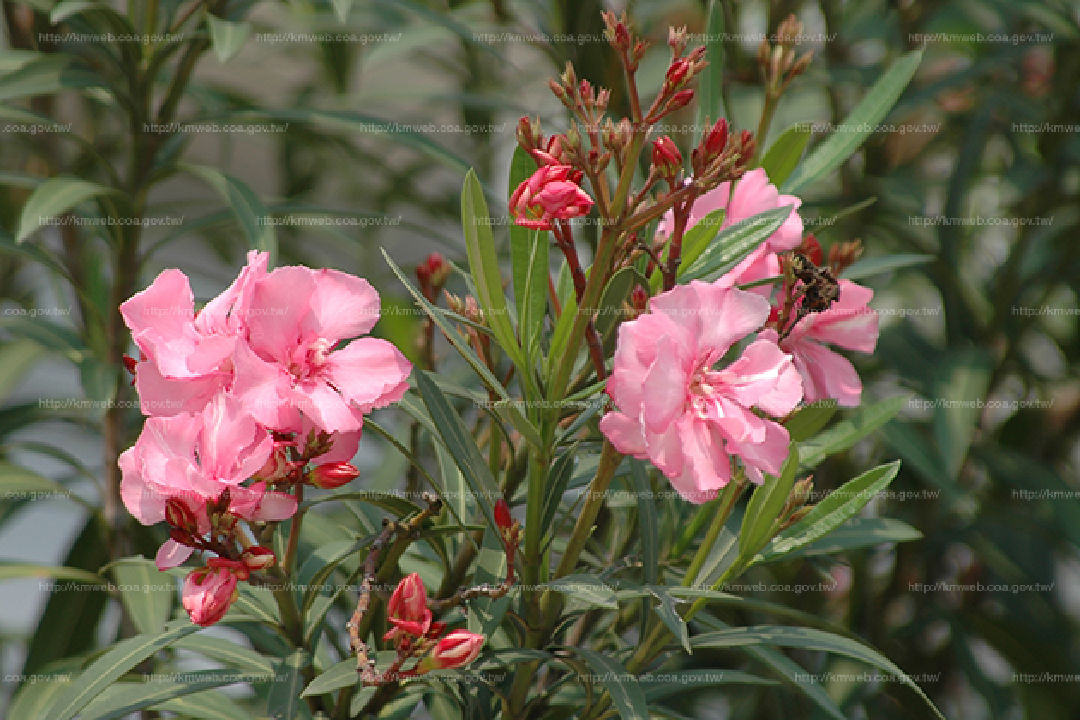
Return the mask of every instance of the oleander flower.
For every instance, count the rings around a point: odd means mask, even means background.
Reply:
[[[238,343],[234,354],[235,380],[232,391],[257,420],[276,431],[305,432],[305,418],[318,429],[330,433],[359,433],[365,413],[399,400],[407,390],[411,364],[395,346],[382,339],[361,336],[370,331],[379,317],[379,296],[366,280],[334,270],[291,266],[278,268],[253,284],[245,344]],[[342,348],[335,349],[341,341],[357,337]]]
[[[423,581],[417,573],[412,573],[401,580],[388,601],[388,620],[394,627],[386,633],[384,640],[395,640],[404,635],[422,637],[430,632],[432,624],[432,612],[427,606],[427,594]]]
[[[509,200],[510,211],[518,225],[540,230],[552,230],[554,220],[563,220],[586,215],[595,201],[578,185],[582,174],[567,165],[553,164],[540,167],[526,180],[519,184]]]
[[[268,254],[253,251],[248,254],[248,262],[231,285],[196,314],[194,296],[187,276],[178,269],[163,270],[151,285],[120,305],[120,311],[140,352],[140,360],[134,365],[135,381],[142,411],[147,416],[169,416],[184,412],[197,413],[218,392],[230,384],[233,377],[232,356],[237,343],[241,342],[246,331],[247,308],[253,283],[266,275]]]
[[[719,365],[733,345],[761,328],[769,315],[769,304],[764,298],[723,284],[693,281],[652,298],[649,312],[620,326],[612,371],[606,389],[618,409],[603,416],[599,428],[620,452],[653,462],[685,499],[699,504],[711,499],[731,480],[731,458],[738,458],[752,482],[763,482],[763,473],[778,474],[788,452],[789,434],[782,425],[754,413],[755,408],[775,417],[788,414],[802,398],[801,380],[790,358],[771,339],[757,338],[732,362]]]
[[[825,311],[807,314],[794,325],[788,335],[779,342],[781,349],[790,354],[803,380],[805,399],[808,403],[834,397],[840,406],[853,407],[860,404],[862,386],[858,374],[849,360],[827,346],[832,345],[849,350],[866,353],[873,352],[878,338],[879,315],[868,306],[874,291],[849,280],[841,279],[839,283],[839,299]]]
[[[472,662],[479,654],[485,642],[483,635],[460,629],[450,632],[436,643],[428,655],[421,659],[416,668],[416,673],[421,674],[434,670],[460,668]]]

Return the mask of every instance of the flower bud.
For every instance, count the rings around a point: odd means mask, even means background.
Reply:
[[[706,135],[702,144],[706,157],[711,158],[720,155],[726,147],[729,131],[727,122],[725,118],[719,118]]]
[[[429,632],[433,615],[427,606],[426,588],[417,572],[404,577],[395,589],[388,602],[388,620],[395,626],[383,638],[388,640],[400,637],[401,633],[419,637]]]
[[[513,522],[509,506],[505,499],[500,498],[495,504],[494,509],[494,517],[496,525],[502,530],[506,530],[510,528]]]
[[[261,546],[253,546],[248,548],[241,553],[240,560],[249,570],[254,571],[266,569],[274,565],[277,561],[276,556],[271,549]]]
[[[652,164],[662,178],[673,183],[683,167],[683,159],[677,147],[670,137],[664,136],[653,142],[652,157]]]
[[[686,82],[691,71],[692,67],[691,61],[686,58],[677,58],[670,64],[665,76],[665,90],[672,91],[680,89]]]
[[[237,575],[225,567],[214,568],[210,567],[195,570],[188,574],[183,584],[182,595],[182,604],[194,623],[201,626],[210,626],[222,619],[237,596]]]
[[[692,100],[694,96],[694,90],[688,88],[675,93],[665,106],[664,111],[665,114],[673,112],[689,104]]]
[[[308,472],[306,478],[311,484],[323,489],[333,489],[349,483],[359,475],[358,468],[346,462],[334,462],[316,466]]]
[[[417,673],[422,674],[432,670],[460,668],[472,662],[479,654],[485,642],[485,636],[465,630],[456,630],[451,632],[437,643],[428,656],[424,657],[417,666]]]

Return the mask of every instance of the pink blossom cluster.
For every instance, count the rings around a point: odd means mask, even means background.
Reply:
[[[690,227],[715,210],[725,208],[724,227],[770,209],[791,205],[791,213],[783,224],[733,269],[712,283],[694,281],[651,298],[648,312],[620,326],[612,371],[606,389],[617,408],[600,419],[601,430],[618,451],[653,462],[685,499],[698,504],[713,499],[732,477],[734,458],[752,482],[762,483],[764,474],[778,475],[789,451],[789,433],[780,421],[804,402],[834,398],[843,406],[859,405],[862,385],[851,362],[828,346],[870,353],[877,343],[878,317],[869,307],[872,291],[847,280],[839,280],[839,299],[824,311],[795,313],[783,327],[782,310],[798,309],[801,299],[791,294],[798,289],[785,283],[778,292],[765,285],[743,291],[736,286],[780,275],[780,253],[798,248],[803,242],[803,223],[798,214],[799,198],[779,194],[761,168],[747,172],[733,187],[727,181],[698,199],[692,209]],[[669,212],[657,230],[664,237],[670,232],[674,215]]]
[[[357,450],[364,414],[402,398],[412,366],[391,343],[366,336],[378,320],[380,300],[366,280],[333,270],[286,266],[268,272],[268,254],[253,251],[233,284],[197,312],[188,278],[177,269],[165,270],[147,287],[119,307],[141,356],[130,363],[146,421],[136,444],[120,456],[122,502],[143,525],[167,522],[171,533],[155,558],[160,570],[180,565],[196,550],[216,554],[184,582],[183,603],[196,624],[211,625],[223,616],[235,594],[237,581],[274,563],[273,553],[257,545],[242,524],[281,521],[295,514],[298,499],[287,490],[298,482],[333,488],[356,477],[356,469],[347,463]]]

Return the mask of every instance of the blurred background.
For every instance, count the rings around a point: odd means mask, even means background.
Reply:
[[[250,245],[273,247],[278,262],[335,267],[370,278],[390,308],[409,305],[379,255],[382,246],[406,269],[434,250],[462,262],[458,193],[467,167],[477,168],[506,245],[506,188],[517,118],[538,115],[547,133],[566,129],[566,115],[545,85],[571,59],[581,77],[614,89],[613,114],[622,115],[619,70],[602,38],[601,9],[624,9],[657,46],[641,69],[642,87],[657,87],[667,66],[666,27],[684,24],[704,41],[709,7],[693,0],[511,2],[396,0],[211,3],[222,20],[212,27],[178,24],[188,42],[200,31],[202,46],[187,68],[184,42],[150,86],[157,117],[138,107],[148,88],[114,89],[132,58],[122,44],[67,34],[97,32],[95,13],[57,12],[51,0],[4,1],[0,80],[0,557],[0,707],[20,683],[60,658],[88,652],[125,632],[118,604],[105,593],[51,592],[49,581],[10,567],[12,562],[97,570],[114,556],[153,552],[157,539],[105,503],[106,464],[138,434],[139,416],[117,362],[117,290],[144,288],[163,267],[181,267],[202,301],[228,285]],[[806,592],[757,594],[839,622],[876,647],[916,679],[949,718],[1075,718],[1080,700],[1080,333],[1080,6],[1070,0],[821,0],[717,3],[724,66],[723,105],[735,129],[755,129],[763,102],[756,55],[760,40],[791,12],[805,24],[800,51],[814,51],[814,62],[784,95],[764,147],[794,123],[810,124],[813,144],[832,132],[882,71],[907,50],[926,45],[922,65],[894,111],[835,177],[805,194],[801,217],[825,247],[860,238],[868,258],[925,256],[870,279],[883,329],[877,353],[856,359],[869,399],[911,394],[903,414],[866,442],[820,469],[818,487],[833,487],[870,463],[903,458],[901,474],[873,510],[919,528],[921,540],[770,569],[769,580],[817,587]],[[59,221],[24,232],[26,198],[49,177],[123,186],[132,213],[148,221],[139,232],[87,224],[89,201],[66,208]],[[686,693],[681,712],[697,718],[706,705],[731,718],[812,716],[800,694],[744,687],[726,694]],[[852,717],[908,718],[889,679],[837,673],[835,663],[818,680]],[[166,28],[199,2],[111,3],[134,28]],[[365,441],[359,462],[374,486],[396,487],[404,473],[398,458]],[[409,347],[418,335],[418,317],[389,311],[377,331]],[[690,113],[664,127],[686,153],[701,131]],[[687,666],[739,668],[753,661],[734,653],[692,656]],[[190,71],[188,85],[173,99],[174,76]],[[820,658],[796,655],[811,672]]]

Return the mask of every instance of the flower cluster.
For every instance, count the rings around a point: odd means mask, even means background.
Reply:
[[[386,675],[391,679],[420,675],[435,670],[459,668],[473,661],[479,654],[485,642],[485,636],[465,630],[454,630],[444,635],[446,623],[433,621],[433,615],[428,606],[428,597],[423,581],[417,573],[412,573],[402,580],[391,595],[388,605],[388,620],[393,626],[384,636],[384,641],[392,643],[398,655],[392,668]],[[419,658],[413,668],[407,670],[401,669],[412,658]]]
[[[764,473],[778,474],[788,452],[789,434],[779,421],[801,403],[833,398],[845,406],[858,405],[862,386],[852,364],[827,345],[871,353],[877,341],[877,316],[868,306],[873,291],[847,280],[834,280],[842,264],[835,255],[830,268],[818,267],[821,252],[812,235],[804,240],[799,197],[780,195],[761,168],[747,172],[736,184],[725,182],[696,199],[688,213],[691,227],[716,210],[724,209],[724,227],[777,207],[791,206],[791,213],[781,226],[731,270],[711,284],[697,281],[677,286],[651,299],[647,312],[620,326],[608,392],[618,409],[603,416],[599,427],[618,451],[653,462],[685,499],[699,503],[712,499],[732,479],[732,458],[737,458],[750,481],[762,483]],[[663,218],[658,229],[659,240],[666,243],[677,221],[673,209]],[[785,277],[777,292],[765,284],[744,291],[737,286],[780,276]],[[814,259],[790,251],[817,248]],[[730,358],[738,344],[746,345],[734,360]]]
[[[266,253],[251,252],[245,268],[231,286],[197,312],[188,278],[178,270],[164,270],[149,287],[121,305],[121,312],[139,350],[140,360],[130,362],[146,421],[136,444],[120,456],[122,501],[137,520],[148,525],[166,521],[170,535],[155,559],[160,570],[180,565],[195,551],[213,552],[205,567],[193,571],[184,583],[183,603],[195,623],[212,625],[224,615],[235,594],[236,582],[275,564],[274,554],[260,545],[254,527],[292,517],[298,500],[288,489],[305,483],[324,488],[337,487],[358,476],[349,462],[357,450],[364,414],[402,398],[412,366],[391,343],[365,336],[338,347],[341,341],[368,333],[379,317],[379,296],[365,280],[332,270],[284,267],[268,272]]]

